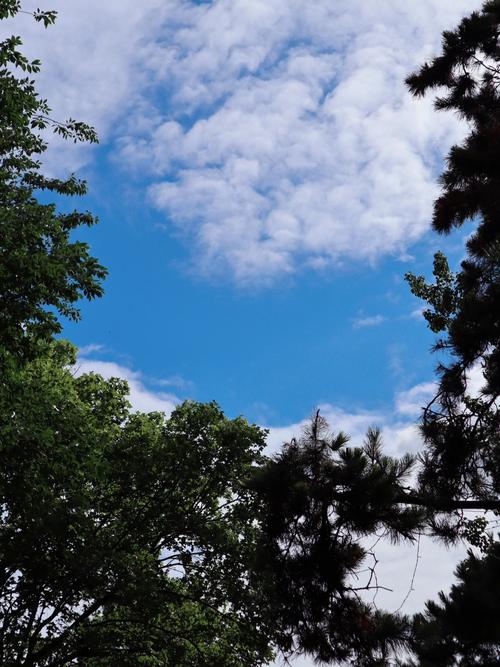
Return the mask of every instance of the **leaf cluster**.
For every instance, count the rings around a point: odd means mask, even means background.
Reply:
[[[95,374],[74,377],[69,367],[74,361],[74,351],[66,342],[52,345],[47,353],[4,375],[0,390],[1,469],[0,570],[0,662],[4,665],[63,665],[86,658],[90,666],[119,660],[125,665],[157,655],[160,664],[214,664],[211,657],[222,653],[221,666],[259,665],[269,657],[269,631],[260,620],[258,590],[248,587],[248,555],[255,547],[254,502],[242,483],[259,460],[265,433],[241,419],[227,420],[215,404],[184,403],[167,420],[159,413],[144,414],[130,412],[126,383],[117,379],[106,380]]]
[[[76,141],[97,141],[95,130],[84,123],[69,119],[66,123],[53,120],[48,103],[38,95],[32,75],[40,70],[39,60],[30,61],[20,52],[21,39],[15,35],[0,41],[0,229],[2,240],[0,251],[0,345],[11,349],[15,345],[26,355],[37,340],[47,340],[62,330],[58,315],[75,319],[79,317],[78,301],[82,298],[92,299],[102,294],[102,282],[107,272],[90,253],[87,244],[73,239],[74,231],[81,226],[92,226],[98,220],[88,212],[59,213],[55,204],[42,204],[36,196],[40,191],[67,196],[83,195],[87,186],[73,175],[66,179],[50,178],[42,175],[40,158],[47,149],[46,132],[50,128],[64,138]],[[0,19],[12,16],[23,10],[18,2],[0,0]],[[49,26],[55,19],[55,13],[36,10],[34,19]]]

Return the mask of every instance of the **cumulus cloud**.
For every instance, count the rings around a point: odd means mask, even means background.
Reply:
[[[143,412],[150,412],[157,411],[164,412],[168,417],[180,400],[174,395],[169,393],[154,391],[147,387],[140,372],[134,371],[127,367],[108,361],[85,358],[87,357],[79,355],[75,371],[79,375],[87,373],[96,373],[107,379],[114,377],[120,378],[127,381],[130,393],[129,398],[133,409]],[[83,347],[79,352],[86,351]]]
[[[369,426],[381,428],[387,454],[398,456],[406,452],[417,452],[421,445],[417,427],[412,419],[415,415],[400,410],[401,394],[396,394],[394,401],[394,410],[380,411],[359,410],[347,411],[327,403],[318,406],[322,415],[328,422],[333,432],[343,432],[349,435],[351,444],[358,446],[362,444]],[[278,450],[282,443],[287,442],[293,437],[299,435],[310,418],[306,417],[302,420],[293,424],[269,429],[268,444],[268,452],[274,452]]]
[[[403,417],[412,418],[417,418],[422,410],[436,394],[438,386],[436,382],[425,382],[416,385],[407,390],[396,393],[395,406],[397,413]],[[468,370],[466,376],[467,394],[475,399],[481,395],[481,391],[485,384],[485,380],[483,370],[481,363],[477,363]]]
[[[398,413],[410,417],[418,417],[423,407],[427,405],[436,392],[437,386],[435,382],[428,382],[419,384],[406,391],[399,392],[396,397],[396,408]]]
[[[353,259],[369,263],[388,253],[399,256],[428,229],[436,176],[443,153],[463,132],[455,117],[433,112],[430,100],[415,101],[404,91],[404,77],[438,49],[442,28],[453,27],[461,16],[480,6],[481,0],[429,0],[402,4],[396,0],[368,3],[361,0],[321,0],[305,4],[299,0],[215,0],[207,4],[184,0],[75,0],[71,3],[55,0],[50,5],[61,11],[57,24],[46,31],[24,14],[0,26],[5,33],[20,32],[28,54],[44,61],[39,89],[50,101],[58,119],[72,115],[94,124],[119,162],[136,168],[150,181],[149,202],[165,213],[167,226],[184,236],[195,255],[196,268],[205,274],[229,276],[238,283],[266,283],[305,267],[322,269]],[[79,168],[93,154],[55,141],[50,164],[58,169]],[[27,10],[36,4],[27,0]]]
[[[475,0],[428,0],[403,6],[396,0],[375,3],[320,0],[306,5],[298,0],[219,0],[203,5],[170,2],[171,20],[166,24],[165,81],[162,104],[157,107],[164,118],[153,131],[123,137],[121,157],[149,170],[155,182],[149,189],[151,201],[190,242],[197,252],[197,267],[208,274],[229,273],[238,283],[267,282],[305,266],[322,268],[353,258],[371,263],[386,253],[400,255],[427,230],[435,191],[435,175],[443,154],[463,131],[455,117],[435,114],[430,100],[416,102],[405,92],[404,77],[438,48],[442,28],[454,26],[460,16],[481,4]]]

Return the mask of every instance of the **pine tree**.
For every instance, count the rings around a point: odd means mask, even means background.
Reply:
[[[466,560],[459,564],[455,573],[457,581],[452,587],[449,594],[440,593],[438,602],[427,602],[425,613],[417,614],[413,620],[410,647],[416,659],[406,663],[407,667],[496,667],[500,662],[500,596],[498,590],[498,584],[500,577],[500,542],[495,542],[486,551],[482,557],[470,552]]]
[[[425,314],[431,330],[442,335],[435,348],[448,352],[450,361],[439,367],[439,392],[423,414],[422,429],[426,447],[426,463],[420,476],[423,489],[443,488],[448,498],[473,498],[487,502],[498,497],[500,490],[500,414],[496,403],[500,392],[500,163],[498,159],[500,148],[500,46],[499,41],[500,1],[486,2],[482,10],[464,19],[455,31],[444,33],[442,54],[408,78],[409,89],[417,96],[437,88],[447,91],[436,100],[436,109],[453,111],[468,122],[470,132],[461,145],[452,147],[448,156],[446,169],[441,177],[442,193],[435,203],[433,226],[439,233],[447,233],[469,221],[477,224],[475,230],[467,242],[467,255],[457,276],[451,276],[444,255],[437,254],[435,258],[436,283],[430,287],[421,277],[408,276],[413,293],[429,301],[430,308]],[[482,367],[485,379],[480,397],[471,397],[467,391],[467,376],[473,367]]]
[[[435,397],[424,410],[420,425],[424,447],[417,462],[407,457],[397,460],[383,455],[379,434],[369,431],[365,447],[348,447],[345,436],[331,436],[317,415],[305,436],[284,446],[283,451],[256,476],[252,484],[265,499],[267,509],[262,556],[271,598],[278,601],[275,614],[282,632],[281,643],[284,650],[307,653],[324,662],[359,665],[394,665],[400,648],[412,652],[419,667],[497,665],[500,648],[497,583],[498,542],[492,545],[483,525],[464,519],[464,508],[500,512],[500,82],[500,0],[492,0],[463,20],[455,30],[443,33],[442,53],[406,80],[410,90],[417,97],[439,88],[435,109],[454,112],[467,121],[470,132],[461,144],[451,148],[441,180],[442,192],[434,204],[433,229],[446,234],[468,222],[476,226],[467,243],[467,256],[456,275],[451,272],[445,255],[437,252],[434,263],[435,283],[428,284],[422,276],[407,275],[413,293],[427,301],[426,319],[431,329],[440,336],[435,347],[447,353],[447,361],[438,366],[439,387]],[[458,569],[459,582],[449,597],[442,595],[441,604],[429,603],[426,615],[410,619],[376,610],[358,595],[378,584],[365,537],[381,530],[394,540],[415,539],[422,530],[449,542],[464,538],[488,550],[482,560],[472,555]],[[467,376],[476,367],[483,369],[485,381],[480,396],[470,396]],[[414,465],[417,475],[413,483],[405,478]],[[475,623],[467,630],[467,618],[476,613]]]

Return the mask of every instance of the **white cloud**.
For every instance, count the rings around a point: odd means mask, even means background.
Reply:
[[[399,413],[400,394],[397,394],[394,401],[395,407],[394,411],[378,412],[363,410],[349,412],[330,404],[323,404],[318,406],[322,415],[328,422],[333,432],[341,431],[350,436],[350,442],[354,445],[361,446],[369,427],[378,427],[382,429],[382,435],[387,453],[396,456],[408,452],[417,452],[421,445],[418,430],[413,421],[409,419],[407,413]],[[277,451],[282,443],[290,440],[293,436],[297,436],[308,421],[308,417],[298,422],[290,425],[279,427],[271,427],[268,438],[268,448],[270,452]]]
[[[338,408],[330,404],[323,404],[318,406],[321,414],[328,422],[333,432],[338,432],[342,431],[350,436],[351,440],[354,444],[360,444],[364,438],[368,427],[382,424],[386,422],[387,418],[381,413],[362,410],[355,412],[348,412]],[[306,418],[298,422],[287,426],[270,428],[267,442],[269,451],[272,452],[277,451],[282,444],[289,441],[293,437],[298,435],[310,419]]]
[[[416,385],[408,390],[398,392],[395,397],[395,407],[397,411],[402,417],[413,418],[417,418],[422,410],[436,394],[438,386],[436,382],[425,382]],[[481,363],[477,363],[468,370],[466,378],[467,386],[467,394],[475,399],[480,396],[481,390],[485,384],[485,380]]]
[[[174,395],[169,393],[152,391],[145,386],[141,373],[113,362],[85,358],[79,356],[77,362],[76,369],[76,373],[80,375],[93,372],[101,375],[106,379],[113,377],[117,377],[126,380],[128,384],[130,392],[129,397],[133,409],[143,412],[149,412],[158,411],[163,412],[168,416],[179,402],[179,399]]]
[[[438,48],[442,28],[455,25],[460,16],[481,4],[475,0],[431,0],[403,5],[395,0],[374,3],[320,0],[305,6],[301,1],[221,0],[202,6],[171,2],[172,18],[166,25],[165,71],[164,120],[152,131],[123,138],[121,156],[142,168],[149,167],[156,182],[150,189],[151,200],[197,248],[197,268],[203,272],[231,274],[238,283],[266,282],[304,266],[325,267],[350,258],[372,262],[386,253],[400,254],[428,228],[435,189],[435,174],[443,154],[462,131],[455,117],[435,114],[430,100],[416,102],[405,92],[404,77]]]
[[[396,409],[399,414],[409,417],[417,417],[421,412],[422,408],[426,406],[436,392],[437,386],[435,382],[425,382],[417,385],[406,391],[399,392],[396,397]]]
[[[467,387],[469,395],[475,398],[479,397],[481,393],[481,389],[485,386],[485,380],[482,367],[480,363],[477,363],[471,368],[467,374]]]
[[[186,379],[179,375],[175,375],[170,377],[158,379],[154,378],[149,379],[151,383],[158,386],[167,387],[172,387],[181,391],[191,390],[194,386],[192,382]]]
[[[357,318],[354,320],[352,325],[353,329],[357,329],[369,327],[377,326],[383,323],[385,319],[382,315],[379,314],[374,316],[362,317]]]
[[[423,321],[423,313],[425,309],[425,307],[419,307],[410,312],[409,318],[415,319],[419,321]]]
[[[353,258],[370,264],[386,253],[400,255],[428,229],[438,164],[449,146],[463,132],[454,116],[434,113],[430,100],[415,101],[405,91],[403,77],[438,49],[442,28],[455,26],[460,17],[481,5],[480,0],[422,0],[418,3],[402,3],[396,0],[368,3],[363,0],[322,0],[305,4],[299,0],[215,0],[207,4],[179,0],[75,0],[71,3],[55,0],[50,4],[61,12],[57,24],[46,31],[23,14],[14,20],[15,30],[24,36],[27,53],[44,61],[39,87],[53,105],[55,117],[74,116],[95,124],[104,143],[119,139],[116,160],[136,167],[154,182],[149,189],[150,201],[165,213],[169,225],[185,236],[200,272],[230,276],[239,283],[268,282],[306,267],[322,269]],[[94,154],[56,142],[50,164],[62,170],[78,168]],[[11,32],[11,21],[1,25],[3,33]]]
[[[92,343],[81,347],[78,350],[78,354],[82,357],[86,357],[93,354],[104,351],[104,345],[96,343]]]

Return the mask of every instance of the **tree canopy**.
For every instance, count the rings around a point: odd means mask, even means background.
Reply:
[[[242,485],[264,444],[264,432],[241,419],[227,420],[216,405],[187,403],[177,409],[167,421],[160,413],[143,414],[130,412],[126,384],[118,379],[106,381],[96,374],[73,376],[74,350],[63,342],[53,344],[48,353],[26,364],[22,370],[3,377],[0,393],[2,471],[0,477],[3,509],[0,536],[2,558],[1,629],[3,665],[64,665],[87,658],[90,664],[136,664],[137,657],[162,654],[161,664],[210,664],[210,655],[221,655],[219,665],[258,665],[268,653],[266,632],[260,628],[256,592],[247,583],[248,558],[254,544],[256,507]]]

